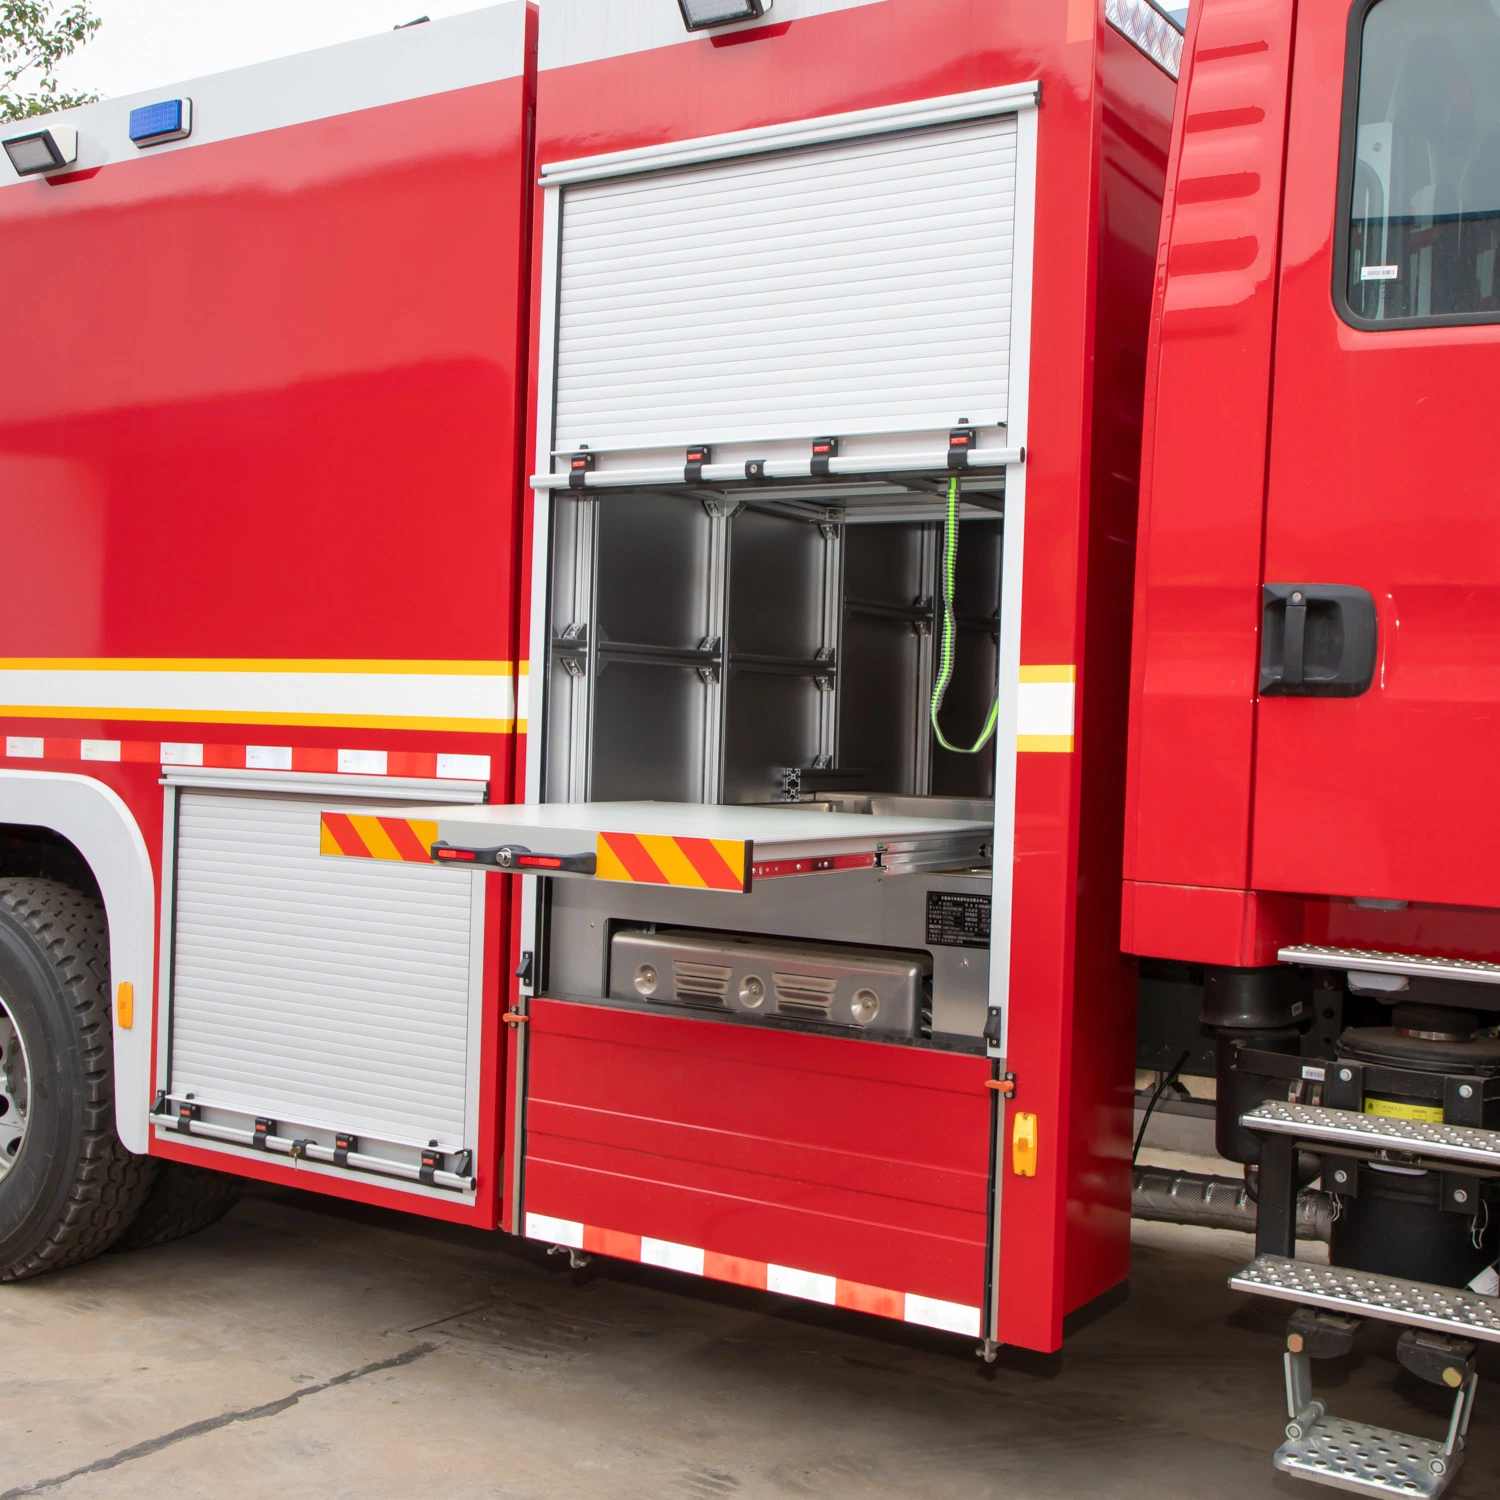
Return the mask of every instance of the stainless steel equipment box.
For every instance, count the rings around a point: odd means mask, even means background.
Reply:
[[[616,931],[610,944],[610,998],[719,1011],[750,1018],[766,1017],[854,1028],[866,1032],[915,1038],[931,1018],[926,1012],[932,966],[926,954],[678,929]]]

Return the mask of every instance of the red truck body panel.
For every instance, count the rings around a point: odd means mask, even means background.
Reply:
[[[73,674],[78,696],[38,706],[6,686],[2,767],[88,773],[118,792],[140,828],[161,882],[163,764],[246,769],[248,747],[277,746],[285,771],[335,774],[364,763],[391,777],[433,778],[440,756],[487,757],[487,775],[504,784],[514,755],[510,719],[433,715],[391,693],[389,711],[341,711],[310,687],[293,706],[233,708],[182,686],[199,670],[226,680],[475,671],[515,678],[519,431],[523,415],[535,11],[515,6],[490,57],[453,57],[452,75],[489,80],[448,87],[439,35],[380,39],[391,61],[359,44],[187,86],[197,97],[196,139],[62,173],[0,190],[0,228],[15,275],[6,326],[14,357],[0,373],[0,484],[6,495],[6,587],[0,600],[0,671]],[[485,1020],[478,1191],[472,1208],[386,1189],[376,1180],[311,1179],[333,1194],[488,1226],[497,1222],[501,1029],[492,1006]],[[173,686],[129,711],[108,712],[108,685],[122,672],[158,673]],[[489,987],[498,989],[507,891],[498,881],[487,908]],[[79,111],[81,149],[115,150],[124,125]],[[239,1159],[244,1175],[309,1186],[294,1162]],[[224,1166],[198,1143],[154,1137],[153,1153]],[[426,69],[433,91],[413,95],[407,68]],[[394,96],[393,102],[342,109],[339,101]]]
[[[538,93],[538,166],[651,145],[1040,78],[1041,86],[1021,654],[1024,664],[1077,663],[1080,727],[1073,753],[1019,755],[1008,1065],[1024,1080],[1000,1138],[1017,1108],[1038,1114],[1043,1132],[1036,1176],[1005,1175],[996,1339],[1043,1350],[1058,1347],[1064,1315],[1119,1284],[1128,1273],[1134,974],[1118,958],[1119,821],[1125,739],[1125,639],[1117,621],[1128,606],[1147,308],[1173,81],[1100,21],[1090,5],[975,4],[968,0],[881,0],[738,33],[570,63],[562,32],[551,56],[545,19]],[[594,1224],[576,1175],[550,1165],[527,1177],[526,1211]],[[871,1255],[847,1227],[818,1248],[828,1274],[864,1280]],[[771,1034],[757,1039],[795,1071],[801,1039]],[[549,1095],[549,1119],[589,1102],[579,1084],[565,1099]],[[981,1290],[942,1281],[951,1299],[973,1304]],[[807,1143],[831,1151],[837,1141],[821,1135]],[[762,1248],[782,1231],[756,1230]],[[527,785],[524,763],[518,768],[517,797]],[[732,1197],[728,1178],[711,1190]]]

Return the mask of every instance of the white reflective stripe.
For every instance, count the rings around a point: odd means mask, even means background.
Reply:
[[[0,712],[63,710],[68,717],[149,717],[155,714],[243,716],[259,719],[420,721],[431,728],[446,721],[477,728],[504,730],[514,718],[514,682],[509,672],[460,672],[221,669],[87,666],[7,665],[0,661]]]
[[[246,751],[246,769],[291,770],[293,762],[293,752],[291,747],[275,746],[247,746]]]
[[[341,750],[337,751],[337,764],[339,773],[353,774],[386,775],[388,763],[387,752],[366,750]]]
[[[774,1292],[831,1305],[836,1302],[837,1278],[771,1264],[767,1268],[767,1290]]]
[[[871,4],[877,0],[775,0],[763,20],[691,34],[686,30],[679,7],[670,0],[546,0],[539,39],[539,67],[543,69],[563,67],[693,41],[702,42],[705,36],[749,30],[761,25],[783,25],[788,21]]]
[[[519,76],[525,71],[526,4],[515,2],[270,61],[40,117],[34,124],[65,123],[78,130],[78,169],[137,160]],[[193,99],[193,132],[188,138],[140,150],[129,140],[129,112],[135,107],[177,97]],[[0,177],[0,188],[26,184],[7,169]],[[437,147],[465,145],[458,141],[434,143]]]
[[[172,743],[164,743],[160,744],[160,760],[162,765],[178,765],[199,766],[203,764],[204,753],[202,744]]]
[[[583,1250],[583,1224],[574,1224],[572,1220],[556,1220],[545,1214],[527,1214],[526,1219],[526,1239],[542,1239],[551,1245],[566,1245],[573,1250]]]
[[[905,1297],[904,1321],[958,1334],[978,1336],[980,1332],[980,1308],[963,1305],[907,1293]]]
[[[11,757],[20,758],[41,758],[44,754],[44,740],[39,737],[6,737],[6,754]]]
[[[116,740],[90,740],[86,739],[81,741],[81,759],[85,761],[119,761],[121,757],[121,742]]]
[[[451,754],[439,753],[436,757],[436,776],[441,779],[476,780],[488,780],[491,773],[491,757],[481,755]]]
[[[1018,734],[1028,736],[1072,736],[1074,731],[1075,684],[1070,682],[1052,682],[1034,683],[1022,682],[1019,686]]]
[[[641,1263],[653,1265],[701,1276],[704,1272],[705,1254],[703,1249],[642,1236],[641,1244]]]
[[[525,1216],[525,1231],[526,1237],[563,1245],[575,1249],[582,1249],[585,1226],[581,1223],[528,1212]]]

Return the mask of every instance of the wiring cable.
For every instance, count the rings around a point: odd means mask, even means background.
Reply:
[[[961,754],[977,754],[984,748],[996,731],[998,719],[998,694],[993,702],[981,735],[971,747],[954,746],[945,736],[939,722],[939,716],[953,673],[956,620],[953,601],[959,525],[958,510],[959,479],[955,474],[950,479],[945,526],[941,575],[943,618],[938,670],[935,680],[930,712],[932,728],[939,745],[948,751]]]
[[[1135,1140],[1132,1156],[1132,1167],[1136,1163],[1152,1113],[1166,1090],[1173,1085],[1182,1069],[1191,1057],[1191,1051],[1184,1051],[1170,1071],[1162,1080],[1153,1094],[1144,1113],[1140,1127]]]

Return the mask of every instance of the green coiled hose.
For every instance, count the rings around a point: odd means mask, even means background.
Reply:
[[[933,731],[938,742],[945,750],[961,754],[978,754],[995,734],[998,718],[998,696],[992,705],[983,731],[973,746],[967,748],[951,744],[945,736],[939,723],[939,714],[952,677],[956,623],[953,604],[954,580],[959,526],[958,511],[959,480],[956,475],[950,478],[941,571],[943,620],[938,672],[935,679],[930,714]]]

